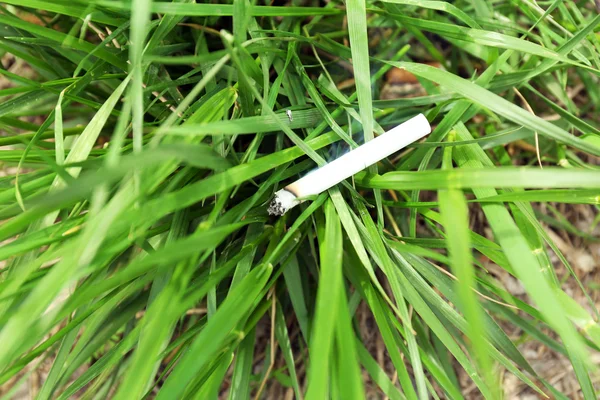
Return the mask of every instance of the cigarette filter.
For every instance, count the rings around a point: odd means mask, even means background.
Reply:
[[[431,127],[424,114],[420,114],[338,158],[322,167],[313,171],[282,189],[276,192],[268,210],[271,215],[282,215],[290,209],[301,202],[301,198],[318,194],[334,186],[344,180],[361,171],[425,136],[431,132]]]

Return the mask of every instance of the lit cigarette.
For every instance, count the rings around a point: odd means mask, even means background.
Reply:
[[[301,202],[303,198],[319,194],[324,191],[396,152],[414,142],[422,138],[432,131],[429,123],[424,115],[420,114],[370,141],[362,145],[296,181],[276,192],[268,210],[270,215],[282,215]]]

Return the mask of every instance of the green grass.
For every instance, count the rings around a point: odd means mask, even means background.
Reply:
[[[505,388],[497,372],[513,376],[538,397],[567,398],[573,395],[534,368],[522,346],[541,346],[570,362],[579,396],[596,399],[598,371],[589,354],[600,349],[600,328],[593,287],[567,252],[551,239],[548,228],[582,248],[599,240],[593,229],[600,223],[600,129],[598,83],[600,76],[600,18],[592,1],[429,1],[403,0],[293,1],[287,6],[237,0],[224,4],[201,4],[194,1],[12,0],[0,2],[0,52],[3,57],[0,121],[0,230],[0,383],[7,398],[34,373],[45,376],[35,398],[131,399],[144,398],[237,399],[264,398],[289,391],[297,399],[359,399],[374,391],[391,399],[464,398],[476,393],[491,399],[503,398]],[[266,215],[274,191],[329,160],[331,156],[422,112],[435,128],[428,138],[277,218]],[[380,101],[379,93],[392,67],[412,72],[427,92],[417,97]],[[521,282],[527,295],[514,295],[486,266],[483,259]],[[584,229],[569,218],[568,209],[585,209],[592,218]],[[385,363],[373,353],[374,335],[384,348]],[[468,396],[461,376],[476,387]],[[442,70],[422,63],[434,60],[442,63]]]

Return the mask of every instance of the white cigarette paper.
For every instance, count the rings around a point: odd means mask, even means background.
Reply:
[[[396,152],[414,142],[422,138],[431,132],[431,127],[424,114],[420,114],[349,152],[333,161],[301,178],[275,193],[275,197],[269,207],[269,214],[276,215],[282,215],[302,201],[298,199],[318,194],[332,187],[346,179]]]

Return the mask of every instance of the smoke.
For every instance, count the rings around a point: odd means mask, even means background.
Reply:
[[[325,158],[328,163],[338,158],[347,153],[353,149],[350,144],[343,140],[333,143],[328,149],[328,153]],[[348,134],[357,145],[358,146],[364,144],[364,137],[363,132],[364,131],[360,130],[356,132],[347,132]]]

